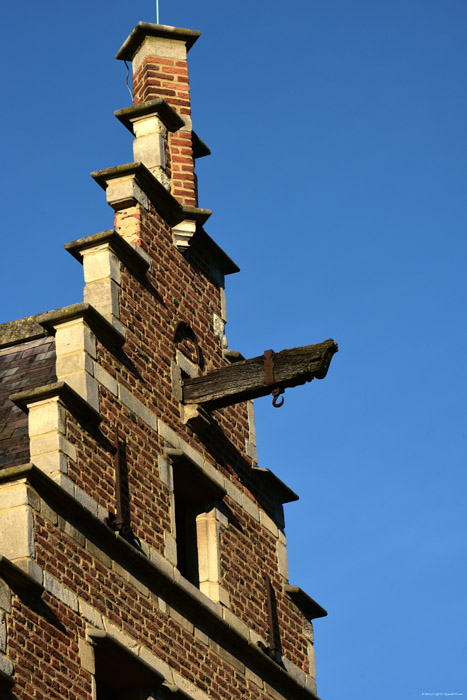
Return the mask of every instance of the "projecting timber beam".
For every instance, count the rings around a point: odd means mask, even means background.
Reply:
[[[322,379],[326,376],[332,357],[338,350],[338,345],[331,338],[321,343],[292,349],[286,349],[278,353],[272,354],[273,368],[268,362],[265,355],[239,362],[211,372],[203,376],[183,380],[183,400],[185,404],[199,404],[209,409],[223,408],[244,401],[271,394],[273,389],[283,390],[303,384],[315,378]]]

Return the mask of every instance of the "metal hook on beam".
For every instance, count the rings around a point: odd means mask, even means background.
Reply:
[[[265,350],[264,355],[265,385],[275,385],[274,370],[274,350]],[[279,403],[278,400],[279,395],[284,393],[284,390],[277,387],[273,387],[272,392],[273,400],[272,405],[276,408],[280,408],[284,403],[284,396]]]

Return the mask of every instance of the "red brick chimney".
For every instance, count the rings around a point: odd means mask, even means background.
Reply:
[[[138,109],[146,112],[164,100],[180,118],[178,125],[172,117],[171,123],[158,130],[160,157],[161,177],[154,173],[182,205],[197,206],[196,184],[194,169],[193,140],[187,59],[187,53],[201,34],[197,31],[141,22],[136,27],[116,55],[119,60],[132,61],[135,114],[141,114]],[[133,129],[137,141],[143,138],[148,144],[151,139],[147,137],[156,133],[147,118]],[[135,157],[150,167],[140,155],[144,149],[142,142],[136,144]],[[164,118],[159,114],[163,123]]]

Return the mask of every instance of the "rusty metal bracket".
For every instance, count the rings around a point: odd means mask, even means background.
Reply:
[[[259,647],[268,657],[277,662],[277,657],[278,647],[274,622],[272,585],[269,577],[265,574],[263,574],[263,578],[266,590],[266,600],[267,622],[268,633],[267,646],[259,640],[257,643]]]
[[[272,349],[264,351],[264,360],[265,380],[265,384],[269,386],[275,384],[274,372],[274,351]],[[281,407],[284,403],[284,399],[283,397],[279,403],[277,400],[279,395],[284,393],[284,390],[277,387],[273,387],[272,392],[273,400],[272,405],[276,408]]]
[[[123,451],[118,426],[116,428],[113,447],[114,449],[114,459],[115,485],[115,490],[116,514],[110,514],[107,523],[111,528],[123,536],[127,534],[129,529],[125,521],[123,513],[122,477]]]

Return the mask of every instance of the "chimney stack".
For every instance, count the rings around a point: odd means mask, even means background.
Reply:
[[[134,160],[145,164],[163,185],[182,205],[197,206],[196,182],[194,170],[193,138],[187,62],[187,53],[201,34],[197,31],[141,22],[135,28],[116,55],[117,60],[132,61],[133,73],[134,106],[120,111],[115,114],[134,134]],[[206,151],[198,155],[207,155]]]

